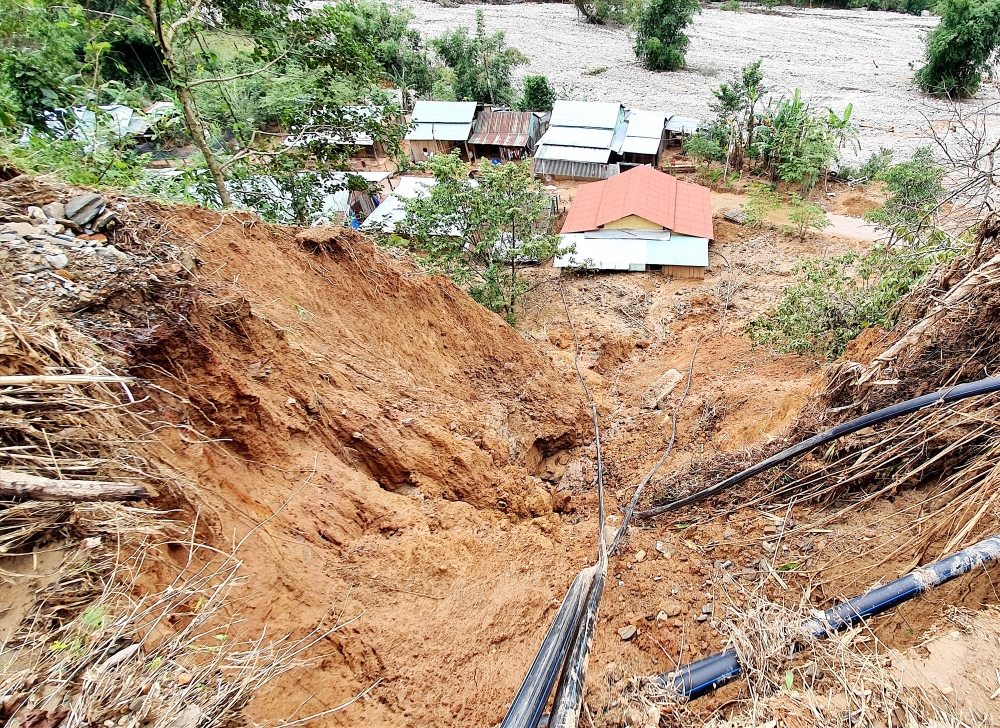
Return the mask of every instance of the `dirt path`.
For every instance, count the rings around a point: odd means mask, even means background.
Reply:
[[[428,39],[460,24],[474,29],[476,10],[483,10],[488,30],[503,29],[509,42],[527,55],[531,63],[516,70],[518,74],[546,74],[561,98],[600,101],[616,100],[632,106],[703,118],[709,115],[710,90],[747,63],[762,57],[767,78],[781,94],[801,87],[804,97],[821,107],[829,106],[840,112],[850,103],[854,105],[854,123],[860,127],[861,156],[865,158],[883,146],[905,153],[920,145],[927,119],[942,119],[944,106],[921,95],[911,83],[914,68],[922,63],[924,33],[935,25],[938,19],[860,10],[833,10],[780,8],[774,13],[728,12],[706,7],[691,26],[688,70],[674,73],[652,73],[637,66],[629,33],[623,29],[593,26],[578,22],[572,5],[541,3],[510,5],[465,5],[449,8],[423,0],[403,0],[416,16],[414,24]],[[982,92],[995,98],[995,89]],[[848,149],[845,159],[854,157]]]

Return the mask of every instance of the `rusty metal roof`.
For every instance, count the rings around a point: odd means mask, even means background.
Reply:
[[[538,119],[531,112],[497,111],[484,110],[477,121],[476,128],[469,140],[471,144],[492,145],[507,147],[526,147],[537,132],[538,126]]]

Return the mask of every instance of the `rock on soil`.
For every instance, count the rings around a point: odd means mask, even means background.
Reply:
[[[460,25],[475,29],[475,12],[482,9],[488,31],[504,30],[509,43],[527,55],[531,62],[517,69],[517,75],[546,74],[560,98],[595,101],[621,101],[628,106],[703,118],[710,116],[711,90],[746,64],[763,57],[766,77],[780,95],[801,88],[805,98],[820,107],[830,106],[841,113],[849,102],[854,104],[852,122],[859,127],[863,159],[884,146],[905,154],[923,143],[918,136],[927,130],[923,114],[934,120],[942,118],[947,105],[926,98],[912,85],[913,68],[923,64],[924,34],[936,25],[938,19],[875,11],[779,8],[772,12],[730,12],[706,7],[689,28],[688,70],[656,74],[637,65],[628,30],[580,23],[571,4],[527,3],[515,6],[470,5],[448,8],[422,0],[403,0],[417,17],[413,24],[428,38]],[[996,99],[996,89],[985,89],[983,94]],[[844,157],[852,161],[855,153],[845,149]]]

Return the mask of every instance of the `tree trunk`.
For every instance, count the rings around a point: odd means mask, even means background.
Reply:
[[[180,71],[173,52],[172,41],[164,32],[163,23],[156,5],[150,0],[146,0],[145,5],[147,17],[152,25],[155,36],[163,56],[165,68],[180,102],[187,126],[196,146],[202,152],[217,190],[223,208],[232,208],[232,200],[225,182],[225,177],[221,166],[212,152],[205,135],[205,129],[197,113],[191,91]]]
[[[42,501],[113,501],[142,500],[150,497],[146,487],[140,484],[77,480],[58,480],[4,470],[0,470],[0,499],[19,498]]]

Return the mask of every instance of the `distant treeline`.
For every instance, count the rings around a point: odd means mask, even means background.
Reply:
[[[773,8],[782,5],[801,7],[852,9],[864,8],[870,10],[905,13],[919,16],[924,10],[933,10],[937,0],[782,0],[778,2],[771,0],[756,0],[756,2],[744,2],[743,4],[759,4],[769,8]],[[435,0],[438,4],[447,7],[470,3],[481,3],[502,5],[519,4],[523,2],[555,3],[562,4],[575,4],[574,0]],[[613,11],[608,13],[607,20],[615,20],[613,9],[618,0],[609,0],[605,4]],[[733,0],[705,0],[708,6],[720,5]],[[598,7],[603,3],[597,2]]]

